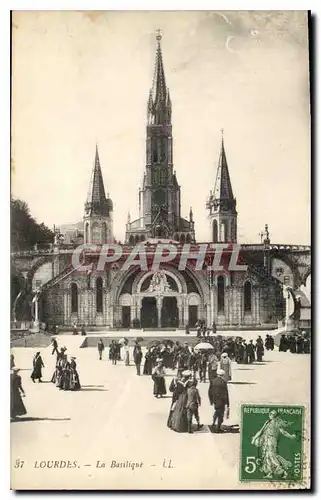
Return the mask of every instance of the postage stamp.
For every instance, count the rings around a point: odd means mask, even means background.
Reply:
[[[303,479],[303,440],[304,406],[272,405],[258,405],[250,404],[241,406],[241,422],[240,481],[280,482],[282,481],[299,482]]]

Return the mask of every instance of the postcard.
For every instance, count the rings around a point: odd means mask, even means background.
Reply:
[[[11,392],[11,489],[16,490],[266,490],[311,489],[310,437],[311,349],[310,140],[309,14],[304,11],[14,11],[12,15],[11,316],[10,388]]]

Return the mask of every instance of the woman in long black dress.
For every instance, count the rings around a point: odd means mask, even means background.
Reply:
[[[15,366],[12,370],[11,379],[11,418],[15,418],[17,416],[26,415],[27,411],[24,404],[22,400],[21,393],[24,397],[26,395],[22,386],[21,376],[17,373],[21,370]]]
[[[192,372],[188,370],[182,372],[182,378],[176,381],[176,386],[173,393],[172,403],[171,406],[167,423],[168,427],[176,432],[182,433],[188,431],[187,414],[186,404],[187,398],[187,384],[191,378]]]
[[[79,375],[77,371],[77,367],[75,359],[77,359],[75,357],[71,357],[70,366],[70,390],[74,391],[76,390],[80,390],[81,388],[79,377]]]
[[[161,397],[166,394],[165,376],[165,372],[163,366],[163,362],[161,358],[158,358],[156,367],[153,369],[152,378],[154,382],[154,386],[153,393],[155,397]]]
[[[38,379],[39,382],[42,382],[42,367],[44,367],[44,365],[40,352],[37,352],[33,360],[33,370],[31,376],[32,381],[34,382]]]
[[[145,360],[144,364],[143,373],[145,375],[152,375],[153,365],[152,357],[152,353],[149,348],[146,352],[145,356]]]

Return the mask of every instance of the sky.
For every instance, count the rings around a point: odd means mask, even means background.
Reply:
[[[156,47],[155,31],[160,28],[162,35],[162,49],[166,80],[171,93],[174,165],[181,188],[181,215],[188,218],[189,208],[193,208],[197,241],[210,241],[210,231],[205,202],[214,184],[223,127],[226,153],[238,214],[238,238],[241,243],[260,243],[260,233],[268,222],[272,243],[310,244],[310,130],[308,32],[306,13],[302,11],[216,11],[163,12],[131,11],[60,11],[13,13],[12,45],[12,195],[27,202],[33,217],[49,226],[82,221],[97,142],[99,151],[106,192],[110,193],[114,206],[114,235],[123,242],[128,210],[133,221],[138,215],[138,193],[145,167],[147,101],[153,75]]]

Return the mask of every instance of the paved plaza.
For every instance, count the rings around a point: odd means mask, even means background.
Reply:
[[[40,349],[28,348],[13,348],[16,365],[21,368],[22,383],[26,393],[24,400],[28,413],[21,421],[11,423],[12,464],[18,459],[25,462],[21,468],[12,468],[11,488],[51,489],[216,489],[250,488],[248,484],[238,484],[239,473],[238,466],[240,442],[240,433],[212,434],[208,427],[212,420],[213,411],[207,397],[208,383],[199,383],[199,388],[202,399],[200,414],[204,429],[193,434],[178,434],[167,428],[166,424],[171,401],[169,391],[166,398],[157,399],[152,396],[153,384],[150,376],[137,376],[131,357],[131,366],[127,367],[120,361],[115,367],[108,361],[108,349],[104,353],[104,359],[99,362],[97,348],[78,349],[79,339],[65,336],[64,341],[68,348],[68,354],[76,356],[82,390],[77,392],[59,391],[50,381],[53,372],[55,359],[50,347],[40,350],[46,367],[43,371],[43,383],[32,383],[30,378],[33,354]],[[310,356],[275,352],[266,352],[263,363],[250,365],[232,364],[232,381],[229,385],[231,411],[230,418],[226,423],[230,425],[240,423],[239,403],[279,403],[307,405],[309,401],[310,381]],[[110,467],[112,462],[136,462],[138,467]],[[168,388],[173,372],[167,369],[166,383]],[[74,467],[63,467],[68,463]]]

